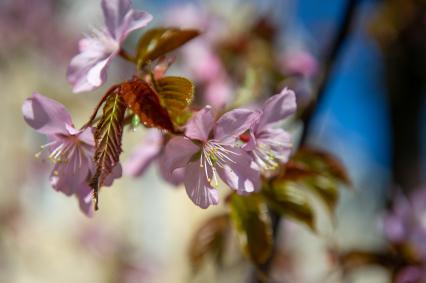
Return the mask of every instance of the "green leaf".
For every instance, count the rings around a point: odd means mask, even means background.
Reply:
[[[192,102],[194,91],[194,86],[192,82],[187,79],[182,77],[172,76],[168,76],[157,80],[157,89],[156,89],[162,105],[168,112],[173,122],[178,125],[183,125],[190,116],[189,114],[188,107]]]
[[[319,175],[314,177],[307,179],[305,183],[305,187],[310,190],[317,194],[322,201],[326,205],[330,212],[334,212],[337,204],[339,194],[338,187],[338,183],[335,178],[334,178]]]
[[[314,231],[315,229],[315,225],[314,210],[311,204],[308,200],[305,192],[298,184],[294,182],[277,179],[271,182],[270,186],[266,186],[261,190],[270,207],[282,216],[286,216],[305,224]]]
[[[338,182],[336,179],[325,172],[319,173],[315,171],[308,167],[308,165],[301,162],[289,161],[285,166],[285,172],[283,176],[279,177],[282,181],[292,181],[295,183],[297,183],[300,188],[306,190],[306,191],[315,193],[323,202],[327,207],[332,214],[337,204],[339,192],[338,191]]]
[[[164,28],[153,28],[155,29],[148,30],[140,39],[138,43],[137,52],[137,62],[138,66],[142,66],[148,62],[156,59],[166,54],[167,53],[176,49],[200,34],[198,30],[192,29]]]
[[[347,185],[350,185],[350,179],[344,167],[339,160],[330,154],[326,152],[317,149],[309,148],[302,148],[293,156],[292,160],[297,163],[301,164],[311,171],[315,172],[317,174],[332,176],[339,181]]]
[[[226,237],[228,233],[229,227],[229,215],[227,214],[216,216],[210,219],[201,226],[195,233],[191,241],[189,251],[190,261],[195,271],[198,271],[205,258],[209,256],[213,256],[218,266],[222,265],[223,256]]]
[[[273,244],[273,240],[271,222],[266,203],[264,201],[261,195],[253,193],[245,196],[234,194],[230,197],[231,218],[237,231],[242,248],[246,255],[254,264],[259,265],[265,262],[269,257],[271,253]]]
[[[94,191],[95,205],[96,210],[98,207],[98,191],[103,184],[106,177],[111,173],[113,168],[118,164],[120,155],[122,151],[121,146],[125,114],[127,107],[123,99],[119,94],[119,88],[114,88],[106,99],[102,115],[96,126],[95,135],[96,148],[94,158],[96,165],[96,171],[90,183],[90,185]]]

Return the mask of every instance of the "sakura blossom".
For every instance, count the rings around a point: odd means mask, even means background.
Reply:
[[[95,148],[95,144],[92,127],[88,127],[81,129],[76,129],[69,113],[62,104],[35,92],[32,96],[25,101],[22,107],[22,113],[27,124],[38,132],[45,135],[48,139],[48,143],[42,146],[42,150],[36,154],[37,158],[50,160],[54,165],[50,177],[50,183],[55,190],[63,193],[68,196],[75,195],[79,201],[80,207],[83,212],[88,215],[92,215],[92,197],[91,190],[87,182],[94,170],[93,156]],[[118,165],[105,182],[107,186],[112,184],[113,179],[121,176],[121,165]]]
[[[426,270],[425,266],[410,266],[403,269],[403,270],[399,272],[395,280],[395,283],[408,283],[425,282],[426,280]]]
[[[48,143],[42,146],[42,151],[35,155],[38,157],[47,157],[54,165],[50,178],[50,183],[55,190],[62,192],[68,196],[75,194],[77,195],[83,208],[89,195],[86,182],[89,173],[93,168],[92,160],[95,147],[95,143],[92,130],[90,127],[80,130],[76,129],[73,124],[70,115],[63,105],[38,93],[33,93],[32,97],[29,98],[23,103],[22,110],[26,123],[38,132],[46,135],[48,139]],[[89,213],[88,208],[84,207],[83,212]]]
[[[255,116],[250,110],[236,109],[226,113],[216,121],[211,107],[207,106],[198,111],[186,125],[185,136],[178,136],[171,139],[166,146],[164,156],[164,170],[170,174],[177,168],[185,168],[184,183],[187,194],[193,202],[201,208],[205,208],[219,203],[219,196],[217,188],[220,179],[239,194],[252,193],[260,188],[259,172],[253,166],[251,157],[242,149],[236,146],[234,142],[236,137],[248,130]]]
[[[394,243],[407,245],[414,251],[416,255],[426,261],[426,225],[425,221],[426,209],[426,189],[422,189],[415,192],[407,198],[403,196],[399,196],[396,200],[393,210],[385,216],[383,223],[383,228],[386,236],[390,241]]]
[[[242,147],[249,152],[260,169],[264,171],[270,171],[278,168],[279,164],[287,162],[292,149],[291,136],[284,130],[275,126],[279,122],[296,112],[296,103],[294,91],[285,88],[279,93],[269,98],[264,104],[261,109],[255,110],[256,118],[250,128],[249,134],[241,136],[241,140],[248,142]]]
[[[130,0],[102,0],[102,8],[106,26],[92,32],[94,33],[80,40],[79,45],[79,53],[71,60],[67,74],[68,80],[73,86],[73,92],[77,93],[94,90],[99,87],[105,82],[107,75],[106,70],[112,59],[120,52],[122,44],[131,32],[145,27],[153,18],[149,13],[132,9],[132,5]]]

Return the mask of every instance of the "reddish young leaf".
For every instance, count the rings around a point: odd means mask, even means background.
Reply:
[[[311,170],[319,174],[327,174],[335,178],[339,181],[347,185],[350,185],[350,179],[347,173],[342,164],[339,160],[329,153],[316,149],[306,147],[301,149],[293,156],[292,160],[299,163],[303,163]]]
[[[292,157],[291,160],[282,167],[281,174],[275,177],[271,180],[269,190],[264,190],[265,195],[275,207],[294,213],[293,217],[313,227],[313,211],[309,199],[309,194],[314,193],[326,206],[330,213],[333,213],[337,205],[339,193],[339,184],[350,184],[349,177],[340,162],[334,157],[331,154],[314,149],[308,148],[299,149]]]
[[[120,95],[124,100],[127,105],[134,113],[138,115],[142,123],[147,127],[154,127],[166,130],[174,133],[174,127],[168,111],[161,106],[160,100],[156,92],[150,87],[148,83],[138,78],[133,78],[133,79],[120,85],[119,86]]]
[[[291,159],[284,165],[282,174],[284,179],[288,180],[292,180],[295,181],[308,177],[314,176],[317,174],[316,173],[309,169],[305,164],[298,162],[296,162]]]
[[[111,173],[113,168],[119,163],[119,156],[122,151],[121,146],[122,135],[123,131],[126,107],[124,103],[123,98],[119,95],[119,91],[118,87],[114,87],[109,92],[108,96],[106,98],[103,113],[97,125],[95,133],[96,150],[94,158],[96,165],[96,170],[95,174],[92,178],[90,185],[94,191],[95,209],[98,209],[98,191],[103,184],[106,177]]]
[[[192,29],[164,28],[155,28],[148,31],[141,37],[138,43],[137,52],[137,59],[138,65],[142,65],[147,62],[152,61],[167,53],[176,49],[200,34],[199,31]]]

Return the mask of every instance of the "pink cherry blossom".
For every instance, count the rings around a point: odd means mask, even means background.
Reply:
[[[141,11],[133,10],[130,0],[102,0],[102,6],[106,27],[100,30],[95,31],[92,35],[80,40],[79,45],[80,52],[72,59],[68,69],[68,80],[73,86],[73,92],[77,93],[92,90],[102,85],[106,79],[106,70],[111,60],[119,53],[122,44],[130,32],[144,27],[151,21],[153,17],[145,11]]]
[[[317,73],[318,69],[318,64],[317,60],[313,56],[313,55],[306,51],[299,48],[295,48],[288,51],[282,56],[281,62],[282,73],[289,75],[297,75],[305,77],[311,77]]]
[[[192,78],[202,85],[204,90],[203,95],[204,103],[212,106],[217,109],[224,107],[231,100],[234,87],[219,55],[215,50],[215,45],[219,42],[220,38],[221,30],[226,29],[223,20],[201,6],[191,3],[186,5],[180,5],[170,10],[167,14],[167,23],[173,26],[177,26],[181,28],[190,28],[197,29],[202,31],[202,35],[185,45],[182,49],[182,54],[183,68],[190,73]]]
[[[229,187],[241,194],[253,192],[259,188],[259,172],[252,165],[252,158],[243,150],[235,145],[234,140],[249,128],[255,116],[251,110],[238,109],[225,113],[216,123],[211,106],[206,106],[192,117],[186,125],[185,137],[180,136],[172,138],[166,145],[164,155],[164,169],[166,174],[172,174],[176,168],[185,168],[184,183],[188,195],[193,202],[202,208],[206,208],[211,205],[219,204],[219,192],[215,189],[218,185],[218,178],[222,179]]]
[[[391,242],[399,244],[404,244],[409,246],[416,252],[418,256],[424,260],[426,260],[426,222],[425,218],[426,212],[426,189],[422,189],[414,192],[407,198],[403,196],[398,196],[394,204],[393,210],[384,218],[383,227],[385,235]]]
[[[291,115],[296,111],[295,93],[285,87],[280,93],[271,97],[266,101],[261,109],[255,111],[257,116],[250,128],[250,132],[248,136],[242,136],[241,139],[248,142],[244,145],[244,149],[248,151],[254,159],[259,168],[266,172],[276,169],[280,163],[286,163],[292,150],[291,137],[287,132],[280,128],[275,127],[276,124]]]
[[[93,134],[93,129],[90,127],[78,130],[74,127],[70,115],[63,105],[38,93],[33,93],[32,97],[28,98],[24,103],[22,107],[22,113],[27,124],[40,133],[46,135],[48,139],[48,143],[42,146],[42,151],[35,155],[36,157],[49,159],[54,165],[53,169],[50,176],[50,183],[54,189],[63,193],[68,196],[74,195],[78,198],[81,210],[87,215],[91,215],[92,211],[91,202],[92,199],[91,190],[87,183],[94,171],[95,166],[93,161],[93,157],[95,149],[95,142]],[[121,176],[121,166],[117,166],[111,175],[107,177],[106,185],[111,185],[113,179]]]
[[[395,282],[396,283],[417,283],[426,282],[426,267],[424,266],[408,266],[401,270],[396,277]]]

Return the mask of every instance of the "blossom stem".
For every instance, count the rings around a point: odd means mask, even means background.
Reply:
[[[159,89],[159,87],[156,80],[154,75],[152,71],[150,71],[149,74],[151,81],[152,84],[155,90],[158,91]]]
[[[121,48],[119,52],[119,55],[124,59],[130,62],[135,63],[136,63],[136,58],[132,56],[126,51],[122,48]]]
[[[92,114],[89,119],[89,121],[84,124],[81,128],[82,129],[83,129],[93,124],[96,120],[96,116],[99,110],[102,105],[106,100],[112,92],[114,92],[117,88],[116,84],[107,91],[99,101],[94,110]]]

